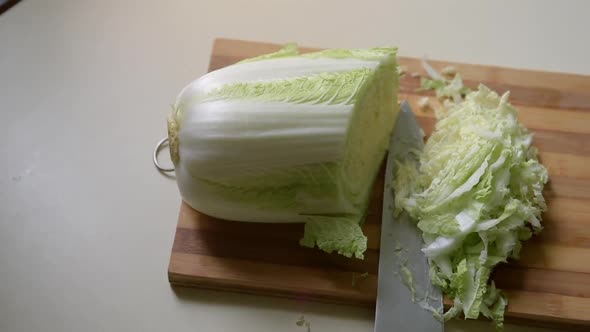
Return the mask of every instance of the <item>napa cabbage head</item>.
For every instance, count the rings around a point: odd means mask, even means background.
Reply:
[[[366,238],[359,227],[365,216],[371,190],[384,155],[398,113],[396,48],[350,49],[337,49],[299,55],[296,45],[291,44],[276,52],[245,60],[202,76],[185,87],[179,95],[168,120],[169,140],[179,188],[184,200],[194,209],[215,217],[231,220],[255,222],[306,222],[305,234],[301,241],[304,246],[317,246],[326,251],[361,258],[366,248]]]

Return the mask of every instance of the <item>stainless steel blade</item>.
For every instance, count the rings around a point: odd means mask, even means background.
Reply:
[[[423,134],[411,109],[407,102],[403,102],[391,140],[386,167],[381,236],[376,313],[375,332],[418,331],[430,332],[439,331],[444,331],[444,323],[435,318],[435,313],[442,314],[442,295],[440,289],[431,284],[429,276],[429,264],[421,249],[423,244],[421,234],[415,223],[409,217],[405,212],[395,219],[393,215],[394,205],[394,195],[391,184],[397,161],[414,158],[413,150],[423,148]]]

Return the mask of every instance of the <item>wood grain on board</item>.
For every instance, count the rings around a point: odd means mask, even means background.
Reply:
[[[499,266],[493,275],[497,285],[509,294],[508,319],[533,325],[546,324],[576,329],[590,328],[590,168],[590,94],[590,77],[586,76],[434,61],[429,61],[436,69],[451,64],[461,73],[467,85],[474,87],[481,82],[501,93],[510,90],[512,103],[519,109],[521,121],[534,133],[541,161],[549,168],[550,181],[545,190],[549,210],[544,215],[544,231],[524,245],[521,260]],[[363,229],[368,238],[368,249],[363,260],[351,259],[299,246],[298,242],[303,232],[303,224],[263,224],[226,221],[201,214],[182,202],[168,273],[170,282],[175,285],[207,288],[294,298],[373,306],[376,296],[383,181],[381,176],[376,183],[367,219]],[[218,39],[214,42],[209,70],[214,70],[234,63],[242,59],[275,51],[281,46],[274,44],[224,39]],[[400,98],[409,101],[427,135],[432,132],[435,125],[434,111],[417,107],[418,100],[429,93],[416,91],[420,79],[411,73],[424,74],[418,59],[400,57],[399,61],[408,74],[400,81]],[[367,278],[358,278],[367,271]],[[303,48],[303,52],[316,49]]]

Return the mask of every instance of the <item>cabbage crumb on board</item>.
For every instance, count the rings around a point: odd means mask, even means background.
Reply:
[[[455,303],[444,315],[445,321],[462,313],[465,318],[475,319],[482,315],[493,320],[498,329],[502,329],[507,299],[488,278],[494,266],[509,259],[518,259],[523,242],[542,230],[541,213],[547,208],[542,192],[548,180],[547,170],[538,160],[536,148],[531,145],[533,136],[518,120],[517,110],[508,102],[509,92],[500,95],[481,84],[475,92],[464,87],[459,73],[448,81],[428,66],[427,71],[433,79],[422,79],[422,88],[435,90],[438,98],[444,101],[445,108],[437,113],[437,121],[434,132],[427,142],[417,164],[407,161],[400,166],[394,180],[396,214],[404,210],[417,222],[425,243],[423,250],[431,264],[430,276],[434,284],[439,286]]]

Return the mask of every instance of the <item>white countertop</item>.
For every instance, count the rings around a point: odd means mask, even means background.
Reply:
[[[314,332],[339,331],[372,331],[374,310],[314,303],[303,304],[288,300],[200,290],[171,290],[166,273],[180,200],[175,182],[160,175],[151,164],[152,147],[166,132],[165,117],[177,93],[189,81],[205,73],[214,37],[225,37],[277,42],[295,41],[307,46],[330,47],[363,47],[397,44],[402,54],[448,60],[590,74],[587,14],[590,10],[588,1],[444,2],[365,0],[347,6],[343,0],[239,1],[41,1],[23,1],[0,17],[0,312],[0,331],[281,331],[306,332],[294,323],[303,312]],[[493,330],[487,322],[450,322],[446,331]],[[506,331],[530,331],[534,329],[509,326]]]

